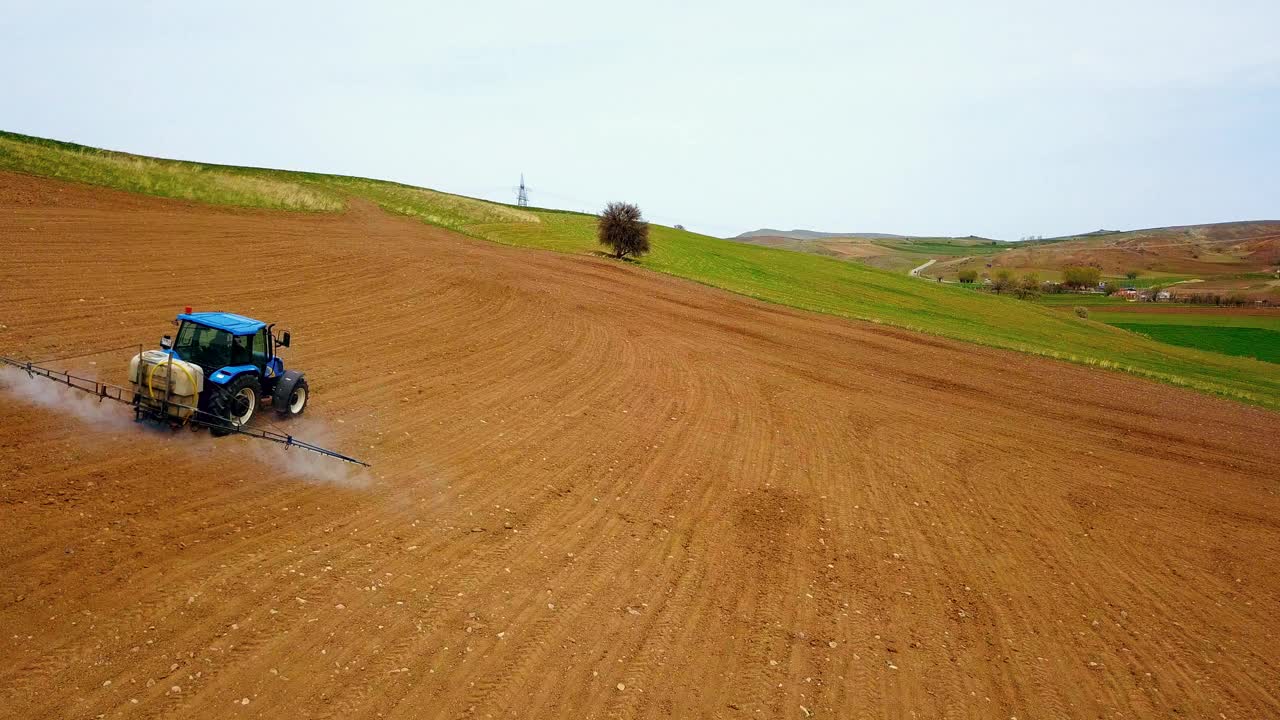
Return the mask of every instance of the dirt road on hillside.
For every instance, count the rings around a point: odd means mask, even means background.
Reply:
[[[913,277],[919,277],[921,272],[928,268],[937,262],[936,259],[929,259],[927,262],[909,271],[909,275]]]
[[[369,459],[372,471],[349,476],[240,439],[156,432],[28,395],[7,375],[0,390],[0,718],[844,717],[927,718],[1280,717],[1280,507],[1277,415],[1129,377],[776,307],[614,262],[493,246],[359,205],[343,217],[221,210],[0,173],[0,352],[41,358],[157,340],[182,305],[244,312],[293,330],[288,364],[306,370],[315,397],[296,434]],[[120,381],[127,352],[68,362],[68,367]]]

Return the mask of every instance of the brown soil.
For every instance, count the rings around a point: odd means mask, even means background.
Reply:
[[[83,420],[0,392],[0,713],[4,718],[837,717],[1280,717],[1280,524],[1278,415],[1129,377],[780,308],[606,260],[491,245],[359,206],[343,217],[225,211],[0,173],[0,350],[37,358],[157,340],[181,305],[237,310],[293,329],[289,363],[307,371],[316,397],[297,433],[369,459],[368,475],[338,478],[252,441]],[[119,380],[128,352],[64,363]]]

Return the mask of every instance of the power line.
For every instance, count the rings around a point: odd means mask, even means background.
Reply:
[[[528,195],[524,179],[523,173],[521,173],[520,185],[518,190],[517,205],[521,207],[528,207]]]

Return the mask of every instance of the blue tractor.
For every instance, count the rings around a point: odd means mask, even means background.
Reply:
[[[136,356],[129,372],[135,389],[135,404],[140,414],[171,422],[207,425],[214,435],[227,435],[246,425],[266,400],[280,416],[291,417],[303,414],[309,398],[309,388],[303,373],[286,369],[277,351],[290,346],[290,332],[274,335],[272,324],[227,312],[193,312],[187,307],[175,320],[178,329],[175,337],[164,336],[161,351],[148,351]]]
[[[277,349],[290,346],[290,332],[274,335],[272,325],[239,315],[221,312],[193,312],[189,306],[173,322],[178,328],[176,338],[165,334],[159,350],[140,350],[128,366],[131,388],[82,377],[20,359],[0,355],[0,367],[15,367],[33,378],[43,378],[89,394],[102,401],[107,399],[133,406],[136,420],[152,420],[174,427],[209,427],[214,435],[239,434],[311,452],[368,468],[368,462],[298,439],[286,432],[246,426],[264,401],[269,403],[278,414],[286,418],[303,414],[309,399],[309,387],[301,371],[286,371]]]

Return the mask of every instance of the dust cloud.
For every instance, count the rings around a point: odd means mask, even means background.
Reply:
[[[366,468],[312,452],[301,448],[260,441],[252,441],[251,453],[257,460],[286,475],[304,481],[353,488],[363,488],[371,485],[372,477]],[[257,417],[250,422],[250,427],[257,426],[274,432],[285,433],[311,444],[341,452],[341,448],[321,422],[305,419],[260,425]]]
[[[137,432],[139,427],[130,408],[111,401],[101,401],[92,395],[42,377],[32,377],[15,368],[0,368],[0,397],[11,397],[20,402],[60,413],[92,426],[95,430],[111,432]],[[217,443],[223,447],[239,446],[245,454],[285,476],[312,483],[363,489],[371,484],[371,476],[365,468],[298,448],[242,437],[228,437]],[[321,422],[303,420],[282,425],[265,418],[255,418],[251,426],[292,435],[311,444],[339,449]],[[183,432],[179,434],[165,433],[166,441],[176,441],[194,451],[210,451],[207,435]]]
[[[133,416],[129,409],[115,402],[98,400],[95,396],[42,377],[32,377],[14,367],[0,368],[0,390],[24,403],[41,407],[65,414],[101,429],[122,431],[134,427]]]

